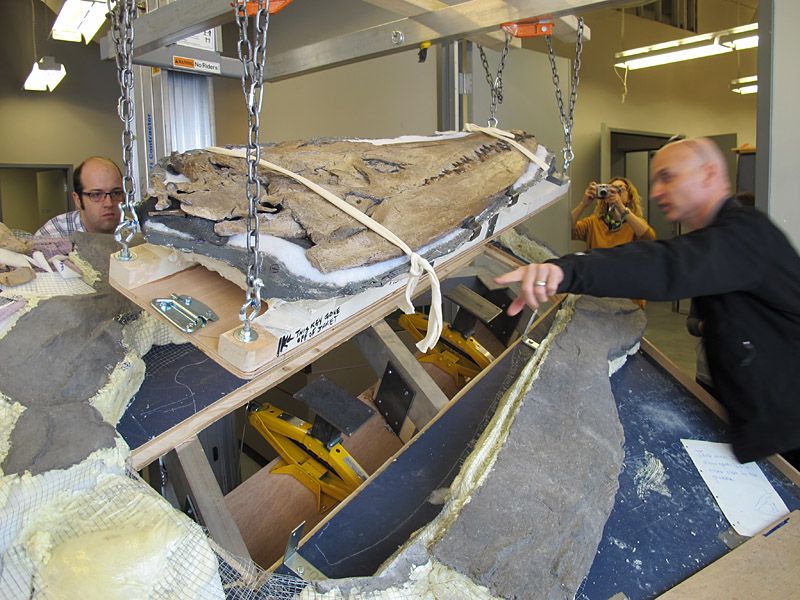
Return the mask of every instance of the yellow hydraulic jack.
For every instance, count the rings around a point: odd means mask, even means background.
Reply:
[[[326,443],[310,435],[313,425],[267,404],[259,408],[249,413],[249,421],[279,454],[282,460],[270,472],[291,474],[317,495],[319,512],[325,512],[338,501],[343,500],[369,476],[340,443],[341,436],[337,434],[331,442]]]
[[[490,364],[494,358],[473,336],[466,337],[450,328],[449,324],[445,323],[442,332],[440,340],[435,347],[417,359],[421,362],[428,362],[436,365],[452,376],[458,386],[462,387]],[[427,331],[427,316],[420,313],[415,313],[408,315],[401,315],[398,319],[399,323],[412,337],[416,341],[423,339]]]

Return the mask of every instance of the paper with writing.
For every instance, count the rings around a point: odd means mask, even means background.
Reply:
[[[768,481],[764,474],[755,462],[740,464],[734,455],[729,444],[703,441],[682,439],[683,444],[726,518],[737,533],[744,536],[753,536],[789,513],[786,505]]]

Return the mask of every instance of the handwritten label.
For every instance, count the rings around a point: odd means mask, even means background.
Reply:
[[[776,521],[786,516],[789,512],[785,504],[755,462],[741,464],[735,457],[729,444],[683,439],[681,441],[726,518],[737,533],[744,536],[751,536],[755,535]]]
[[[280,355],[290,348],[303,343],[327,329],[336,323],[340,315],[340,306],[322,315],[306,326],[295,330],[292,333],[283,335],[279,340],[276,357]]]

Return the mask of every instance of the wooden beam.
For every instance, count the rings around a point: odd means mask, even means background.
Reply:
[[[191,500],[198,519],[207,530],[211,538],[223,548],[235,556],[249,558],[247,547],[227,505],[202,447],[197,437],[191,437],[164,458],[167,467],[168,481],[173,487],[180,502],[183,503],[188,496]]]

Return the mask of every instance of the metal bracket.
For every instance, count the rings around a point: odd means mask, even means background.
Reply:
[[[488,223],[486,235],[486,239],[487,238],[491,237],[494,233],[496,226],[498,220],[499,214],[494,214],[496,215],[492,216]]]
[[[459,94],[465,95],[473,93],[473,84],[472,73],[458,73],[458,78]]]
[[[297,547],[301,538],[303,529],[305,525],[304,521],[292,531],[285,551],[283,564],[290,570],[299,577],[308,582],[327,580],[328,577],[297,552]]]
[[[522,341],[524,344],[535,350],[538,349],[540,344],[534,340],[529,336],[529,332],[537,316],[538,312],[537,310],[534,310],[524,330]]]
[[[151,306],[160,314],[180,330],[186,333],[192,333],[198,329],[203,327],[210,321],[217,321],[218,317],[208,306],[190,296],[171,294],[171,298],[156,298],[151,301]]]
[[[550,167],[546,179],[549,182],[556,184],[560,186],[566,185],[570,180],[570,178],[564,172],[560,173],[557,172],[555,163],[555,159],[554,157],[550,164]]]
[[[748,537],[740,535],[731,528],[727,529],[729,530],[724,531],[717,536],[731,551],[749,539]]]
[[[477,222],[474,216],[470,216],[462,222],[461,228],[466,229],[471,231],[470,237],[468,241],[473,241],[479,237],[482,229],[482,223]]]

